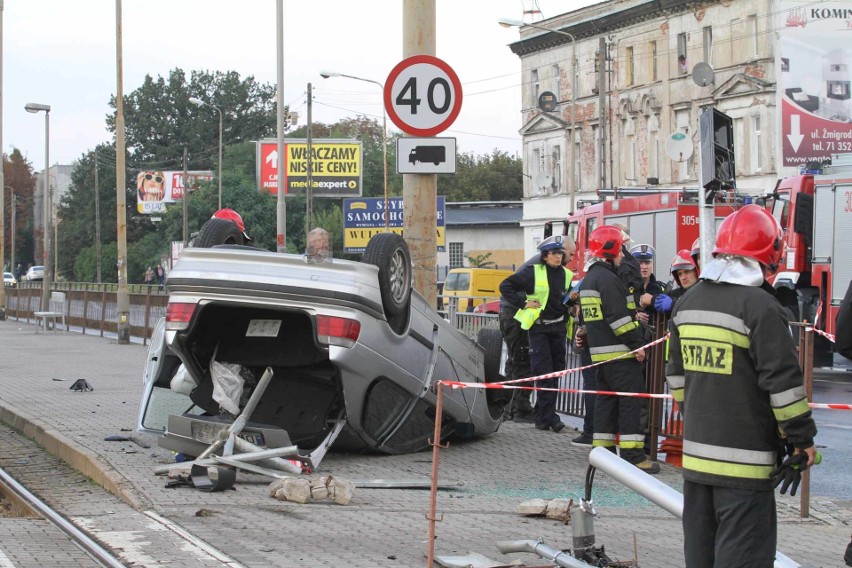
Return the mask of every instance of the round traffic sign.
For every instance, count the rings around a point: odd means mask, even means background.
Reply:
[[[402,61],[393,68],[385,82],[384,89],[385,108],[393,123],[403,131],[413,136],[433,136],[447,129],[457,119],[462,103],[462,87],[457,75],[447,63],[433,56],[427,55],[415,55]]]

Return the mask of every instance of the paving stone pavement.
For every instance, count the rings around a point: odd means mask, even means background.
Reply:
[[[35,335],[33,326],[9,320],[0,323],[0,420],[37,439],[39,443],[121,497],[117,500],[90,485],[92,492],[68,491],[56,497],[54,505],[71,511],[71,517],[128,556],[137,566],[156,566],[163,560],[151,551],[185,553],[192,563],[175,562],[171,565],[274,567],[320,566],[387,567],[422,566],[426,563],[429,491],[357,488],[352,503],[346,507],[327,502],[298,505],[274,500],[267,495],[268,479],[240,474],[234,491],[207,494],[189,488],[167,489],[163,478],[152,475],[154,466],[171,461],[171,454],[156,447],[155,435],[135,433],[152,444],[147,451],[130,442],[103,442],[103,438],[134,426],[142,389],[142,373],[146,349],[139,345],[119,345],[113,340],[70,333]],[[559,548],[571,547],[571,528],[557,521],[521,517],[513,511],[523,499],[569,497],[578,500],[582,493],[588,450],[570,446],[571,428],[559,433],[537,431],[529,424],[506,423],[491,437],[454,443],[440,453],[440,481],[464,483],[460,488],[439,492],[436,554],[461,554],[472,551],[506,562],[519,558],[530,564],[544,563],[532,554],[501,556],[495,549],[496,540],[539,539]],[[595,525],[598,544],[604,544],[610,557],[625,560],[634,559],[634,535],[641,567],[683,567],[681,521],[598,472],[592,493],[598,514]],[[806,567],[840,567],[852,524],[852,503],[817,494],[811,496],[811,518],[799,519],[797,498],[778,495],[780,550]],[[433,457],[427,452],[401,456],[328,454],[319,471],[353,480],[386,479],[392,480],[429,479]],[[664,463],[659,479],[680,491],[680,472]],[[82,377],[95,388],[91,393],[70,392],[70,384]],[[204,542],[191,544],[176,537],[180,527]],[[166,539],[150,547],[137,544],[151,537]],[[6,437],[0,434],[0,447],[7,448]],[[203,548],[205,542],[225,555]]]

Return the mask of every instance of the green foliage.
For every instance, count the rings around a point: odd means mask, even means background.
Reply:
[[[198,106],[188,101],[192,96],[220,109],[223,117],[223,142],[228,146],[269,136],[274,133],[276,124],[275,85],[258,83],[250,76],[243,79],[235,72],[192,71],[188,80],[183,69],[173,69],[167,78],[146,76],[141,86],[124,97],[123,107],[125,119],[126,145],[130,165],[135,164],[142,169],[153,167],[160,169],[180,169],[185,144],[192,159],[191,169],[214,169],[218,155],[219,113],[211,106]],[[115,115],[111,114],[106,117],[109,130],[115,132]],[[110,100],[110,107],[115,108],[115,97]]]
[[[487,253],[481,254],[474,256],[467,256],[467,259],[470,266],[476,268],[496,268],[496,264],[494,261],[488,260],[493,254],[489,252]]]
[[[158,222],[136,212],[135,174],[141,169],[182,170],[183,144],[187,144],[190,170],[207,169],[217,172],[219,118],[215,109],[190,103],[191,96],[220,107],[224,114],[224,151],[222,175],[223,206],[239,211],[255,246],[269,250],[276,250],[277,196],[257,191],[255,140],[275,135],[275,90],[272,85],[256,83],[252,77],[241,78],[236,72],[192,71],[188,80],[183,70],[173,69],[167,78],[146,76],[142,85],[124,98],[128,170],[126,180],[128,281],[142,283],[146,267],[168,257],[171,241],[182,241],[184,219],[182,203],[171,205]],[[113,143],[100,145],[82,155],[75,164],[70,189],[59,206],[60,271],[70,280],[95,281],[95,195],[100,205],[103,281],[116,282],[116,232],[115,148]],[[495,149],[490,155],[459,154],[456,175],[438,175],[438,193],[449,201],[520,200],[522,193],[521,161]],[[383,127],[374,119],[360,116],[331,124],[313,123],[313,138],[354,138],[362,142],[363,153],[362,176],[365,197],[384,196]],[[342,203],[340,199],[317,198],[313,200],[313,227],[323,227],[331,233],[335,256],[343,256],[343,224]],[[186,224],[190,236],[218,209],[218,179],[188,194]],[[298,194],[286,198],[286,251],[301,254],[305,248],[305,197]],[[396,173],[396,132],[387,132],[388,194],[402,196],[402,176]],[[17,152],[19,167],[29,176],[30,200],[33,182],[32,168]],[[288,138],[304,138],[305,127],[288,134]],[[114,132],[115,115],[107,116],[107,127]],[[94,187],[95,163],[99,166],[98,189]],[[17,257],[22,258],[22,245],[19,240]],[[494,264],[485,255],[482,266]]]
[[[20,263],[25,270],[30,264],[35,264],[36,251],[41,251],[41,243],[36,243],[34,236],[34,194],[36,182],[32,164],[28,162],[17,148],[13,148],[10,155],[3,154],[4,185],[8,186],[4,192],[3,212],[10,211],[9,216],[5,225],[4,257],[7,263],[11,263],[12,241],[11,213],[14,191],[16,208],[15,215],[15,264]],[[37,238],[42,240],[42,232],[39,231]]]
[[[512,157],[506,153],[496,149],[489,155],[476,156],[471,153],[458,153],[456,175],[438,175],[438,194],[445,196],[447,201],[453,202],[476,201],[502,201],[522,199],[522,160],[518,157]]]
[[[74,260],[72,269],[74,277],[73,280],[80,282],[96,282],[96,246],[92,245],[82,249]],[[117,250],[116,243],[112,242],[102,246],[101,254],[102,270],[102,282],[111,283],[117,283],[117,272],[116,268]]]

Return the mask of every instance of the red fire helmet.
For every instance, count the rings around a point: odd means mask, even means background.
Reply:
[[[672,261],[670,271],[674,279],[678,285],[681,285],[680,280],[677,274],[679,270],[697,270],[697,267],[688,249],[682,249],[675,255]]]
[[[250,241],[252,240],[246,232],[244,223],[241,216],[235,210],[228,208],[224,208],[215,212],[212,216],[212,218],[218,218],[234,222],[236,224],[246,241]]]
[[[693,258],[699,256],[700,252],[700,237],[694,240],[692,244],[690,254]]]
[[[622,230],[614,226],[604,225],[594,229],[589,236],[588,248],[591,255],[598,258],[611,259],[615,259],[621,250],[625,238]]]
[[[773,216],[763,208],[753,203],[738,210],[726,218],[720,226],[718,231],[713,255],[728,254],[752,258],[756,260],[773,272],[776,270],[784,250],[783,235],[781,227]]]

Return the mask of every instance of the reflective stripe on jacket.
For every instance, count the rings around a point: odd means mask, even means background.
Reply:
[[[514,317],[521,324],[521,328],[528,331],[538,319],[548,302],[550,288],[547,276],[547,266],[544,264],[535,264],[534,269],[535,281],[533,294],[527,296],[527,301],[534,300],[538,300],[541,307],[537,308],[523,308],[518,310]],[[562,294],[562,296],[568,293],[573,277],[573,273],[568,269],[563,267],[565,274],[565,289]]]
[[[816,430],[803,386],[803,378],[786,318],[780,305],[770,294],[758,287],[701,281],[678,300],[671,319],[670,357],[666,370],[667,379],[674,399],[680,404],[684,417],[684,479],[700,483],[751,490],[768,490],[772,488],[770,477],[779,448],[779,427],[793,445],[803,448],[812,445]]]
[[[634,317],[635,311],[629,308],[634,302],[625,285],[607,262],[600,261],[591,265],[580,289],[580,297],[581,317],[586,329],[591,358],[593,362],[607,361],[624,355],[644,344],[639,329],[639,324]]]

